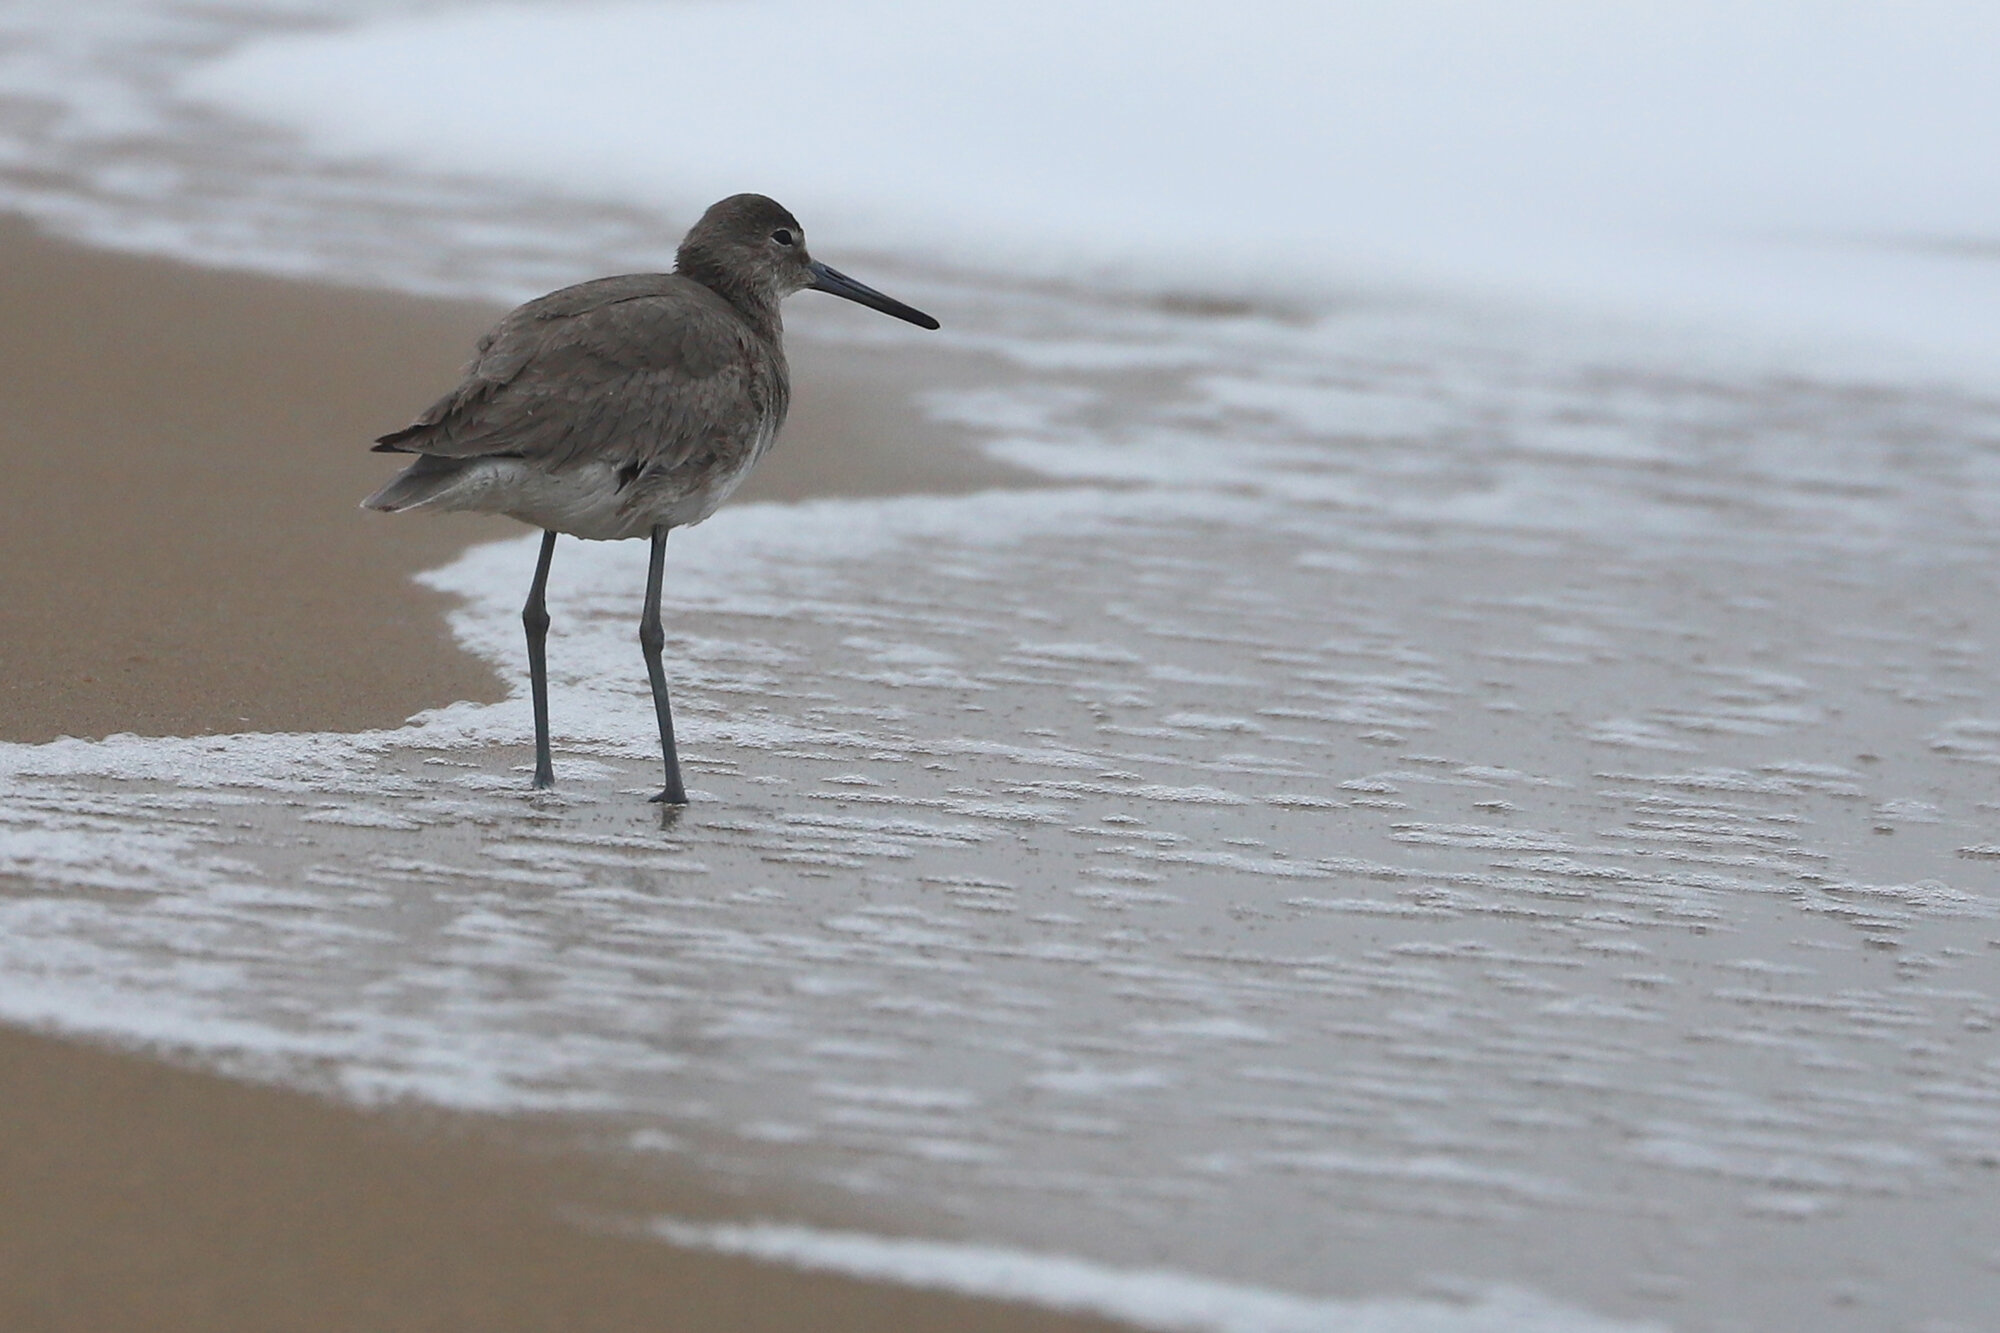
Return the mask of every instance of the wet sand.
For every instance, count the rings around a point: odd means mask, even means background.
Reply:
[[[953,312],[958,346],[1018,349],[1018,379],[930,402],[1024,465],[1097,484],[1040,493],[742,509],[684,539],[670,636],[696,806],[662,829],[632,636],[636,547],[564,545],[556,798],[528,797],[523,701],[431,717],[385,737],[271,735],[0,747],[0,972],[9,1013],[216,1052],[223,1065],[475,1105],[549,1107],[596,1095],[716,1180],[826,1189],[768,1211],[841,1229],[917,1231],[1336,1300],[1526,1286],[1582,1310],[1694,1329],[1986,1328],[2000,1277],[1990,1173],[2000,1161],[2000,902],[1991,782],[1999,757],[1997,403],[1966,390],[1769,375],[1729,353],[1432,311],[1358,307],[1309,329],[1199,324],[1009,295]],[[322,1157],[287,1110],[257,1128],[309,1165],[248,1190],[242,1216],[283,1219],[300,1193],[329,1194],[397,1141],[427,1164],[472,1133],[468,1190],[341,1215],[293,1248],[364,1255],[415,1210],[479,1273],[493,1186],[527,1212],[696,1213],[720,1202],[692,1183],[600,1205],[601,1174],[669,1159],[602,1142],[618,1165],[551,1159],[542,1121],[378,1123],[383,1139]],[[899,343],[892,363],[857,339],[799,374],[801,418],[759,486],[765,495],[961,486],[982,473],[910,416],[903,390],[987,373]],[[462,639],[518,690],[519,601],[534,543],[521,535],[434,572]],[[138,1095],[86,1093],[86,1142],[116,1144]],[[251,1134],[223,1135],[201,1178],[249,1171]],[[72,1188],[88,1201],[127,1175],[108,1146]],[[201,1280],[234,1282],[236,1242],[211,1232]],[[327,502],[328,522],[397,528],[350,506],[376,472]],[[800,301],[796,325],[840,337],[839,305]],[[419,671],[386,713],[423,703]]]
[[[500,683],[447,637],[443,598],[409,576],[513,525],[467,518],[389,522],[354,507],[390,466],[365,446],[449,385],[493,308],[224,273],[84,249],[0,222],[0,452],[5,455],[5,521],[0,523],[0,739],[36,742],[63,735],[345,730],[393,725],[425,706],[500,696]],[[567,1225],[557,1213],[632,1203],[598,1165],[510,1148],[496,1125],[377,1114],[21,1031],[0,1031],[0,1328],[17,1330],[194,1329],[1066,1329],[1098,1324],[696,1254]],[[922,453],[906,451],[917,416],[893,390],[922,371],[861,350],[807,353],[790,440],[755,486],[767,499],[836,491],[969,488],[1009,477],[931,429]],[[723,1203],[690,1185],[648,1189],[648,1210],[702,1216]]]
[[[17,1031],[0,1030],[0,1313],[0,1326],[19,1333],[137,1329],[210,1333],[330,1330],[781,1330],[1089,1330],[1106,1324],[679,1251],[654,1241],[591,1231],[556,1220],[557,1210],[629,1202],[633,1191],[583,1163],[510,1149],[487,1127],[434,1115],[358,1114],[299,1093],[244,1084]],[[694,1215],[715,1212],[719,1201],[683,1188],[673,1202]]]
[[[41,237],[17,219],[0,226],[0,392],[9,406],[0,427],[7,482],[0,564],[0,738],[27,742],[128,731],[155,734],[377,727],[456,698],[498,699],[498,681],[454,647],[442,621],[445,598],[412,585],[407,575],[479,538],[476,522],[375,524],[358,521],[353,502],[383,469],[364,446],[447,380],[492,312],[477,306],[327,289],[91,251]]]
[[[0,740],[36,743],[58,736],[341,730],[393,726],[423,707],[502,697],[492,673],[453,644],[443,621],[447,599],[409,580],[470,544],[519,532],[508,520],[429,515],[398,521],[358,511],[357,501],[394,470],[394,461],[367,451],[371,438],[403,423],[452,383],[497,308],[272,279],[96,251],[42,236],[18,219],[0,221],[0,456],[7,460],[0,540]],[[933,370],[862,349],[794,348],[797,403],[782,446],[742,493],[746,499],[974,488],[1023,476],[985,461],[918,416],[900,389],[936,380]]]

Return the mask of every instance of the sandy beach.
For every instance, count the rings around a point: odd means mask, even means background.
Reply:
[[[4,349],[8,521],[0,531],[0,660],[6,683],[0,735],[23,742],[124,731],[163,734],[392,725],[416,709],[458,698],[497,698],[491,673],[463,656],[441,627],[442,600],[410,584],[410,572],[445,557],[478,534],[472,523],[367,526],[348,512],[379,468],[364,443],[449,378],[492,312],[479,307],[306,286],[109,254],[50,239],[15,219],[5,224]]]
[[[365,445],[448,384],[493,309],[239,275],[89,250],[10,221],[0,228],[0,373],[9,410],[0,428],[8,520],[0,526],[0,739],[37,742],[56,736],[334,730],[393,725],[422,707],[500,694],[490,670],[450,640],[441,596],[410,578],[505,524],[370,521],[354,504],[388,465]],[[641,1179],[577,1153],[527,1148],[499,1123],[418,1110],[373,1113],[21,1030],[0,1033],[0,1325],[16,1330],[779,1329],[1084,1329],[1095,1322],[697,1254],[561,1219],[740,1215],[751,1202],[650,1172]],[[958,490],[1006,475],[933,428],[926,454],[895,444],[916,421],[893,388],[922,367],[838,363],[802,398],[795,427],[828,450],[759,476],[767,496],[924,486]]]
[[[1071,1311],[1167,1333],[1987,1333],[2000,1293],[2000,391],[1992,350],[1995,210],[1961,166],[1999,114],[2000,27],[1960,5],[1865,7],[1806,42],[1778,9],[1498,7],[1478,23],[1293,3],[1105,6],[403,5],[397,0],[113,1],[0,15],[0,212],[0,301],[0,1327],[39,1328],[1060,1328]],[[668,553],[664,652],[690,806],[662,812],[651,700],[635,642],[645,545],[560,541],[548,587],[555,791],[535,793],[520,611],[538,543],[509,521],[382,516],[355,507],[399,462],[367,448],[446,389],[499,306],[595,274],[657,268],[709,200],[748,187],[796,209],[817,257],[940,318],[932,332],[811,292],[785,305],[793,417],[748,487]],[[748,78],[769,96],[718,119]],[[703,51],[664,81],[658,51]]]
[[[442,620],[447,601],[410,580],[473,541],[505,535],[514,524],[459,516],[395,523],[357,516],[354,503],[394,468],[366,447],[448,388],[498,308],[270,279],[96,251],[45,236],[18,218],[0,225],[8,262],[0,279],[0,389],[10,409],[0,427],[9,481],[0,547],[0,739],[33,742],[69,735],[345,730],[394,725],[425,706],[501,697],[491,672],[452,643]],[[825,348],[800,365],[801,392],[789,433],[814,447],[782,451],[745,488],[744,499],[963,490],[1029,476],[987,461],[909,407],[907,389],[940,381],[932,366]]]
[[[145,1328],[188,1333],[283,1330],[854,1330],[1088,1330],[1110,1325],[676,1250],[656,1240],[597,1231],[562,1220],[563,1214],[609,1215],[644,1201],[699,1216],[745,1205],[681,1184],[614,1179],[602,1164],[508,1145],[494,1126],[414,1110],[366,1116],[299,1093],[248,1085],[17,1031],[0,1031],[0,1173],[6,1182],[0,1226],[0,1324],[23,1333]]]
[[[1048,1315],[800,1274],[800,1262],[963,1285],[987,1258],[851,1248],[846,1231],[1005,1248],[1009,1291],[1070,1300],[1079,1255],[1101,1310],[1188,1309],[1138,1276],[1164,1268],[1215,1309],[1268,1311],[1255,1326],[1553,1329],[1976,1328],[1996,1289],[1991,1172],[2000,1161],[1999,918],[1990,781],[2000,731],[1988,446],[2000,405],[1965,389],[1765,373],[1722,356],[1441,309],[1358,304],[1317,324],[1056,291],[961,292],[962,331],[912,349],[822,306],[795,317],[799,413],[755,493],[676,541],[667,645],[693,807],[661,826],[632,639],[638,554],[628,544],[564,543],[551,588],[557,795],[530,797],[517,611],[534,539],[505,525],[386,520],[353,507],[386,464],[364,442],[436,392],[490,311],[98,255],[15,231],[21,271],[56,275],[118,313],[67,334],[86,394],[47,350],[16,401],[68,446],[11,471],[14,503],[69,561],[8,558],[18,738],[0,749],[0,993],[11,1016],[172,1060],[12,1036],[4,1260],[20,1327],[174,1326],[321,1327],[547,1327],[671,1326],[670,1297],[702,1327],[824,1326],[850,1300],[855,1327],[1028,1327]],[[178,646],[102,691],[69,639],[125,619]],[[287,469],[223,485],[183,467],[186,441],[214,434],[243,458],[282,438]],[[150,328],[209,327],[214,360],[163,373]],[[81,487],[78,432],[106,474],[150,477],[143,489]],[[696,1248],[629,1238],[652,1219]],[[238,523],[269,488],[291,507]],[[183,531],[220,534],[183,560]],[[342,616],[352,641],[312,646]]]

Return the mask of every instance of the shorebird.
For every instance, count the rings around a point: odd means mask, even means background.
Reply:
[[[558,533],[595,541],[649,537],[650,563],[639,633],[660,735],[666,783],[654,801],[685,804],[662,660],[661,590],[667,534],[710,517],[769,448],[786,418],[790,379],[782,345],[781,300],[802,289],[829,292],[931,330],[938,321],[810,258],[796,217],[767,196],[740,193],[711,206],[680,243],[673,272],[606,277],[559,290],[512,310],[481,340],[463,381],[405,428],[380,437],[374,450],[418,455],[408,467],[361,503],[389,513],[419,508],[504,514],[544,531],[524,614],[536,737],[535,789],[553,787],[546,678],[546,582]]]

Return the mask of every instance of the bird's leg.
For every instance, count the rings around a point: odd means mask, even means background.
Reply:
[[[687,803],[679,768],[668,693],[661,655],[664,639],[660,610],[665,549],[669,528],[667,524],[656,524],[651,531],[651,551],[645,602],[639,637],[646,662],[659,729],[665,774],[665,787],[652,801],[677,806]]]
[[[546,610],[545,589],[557,532],[544,531],[537,567],[522,617],[526,632],[536,739],[536,765],[532,786],[538,790],[553,788],[553,779],[549,721],[545,641],[550,620]]]

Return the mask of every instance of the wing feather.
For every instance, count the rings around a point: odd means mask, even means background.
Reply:
[[[786,408],[783,366],[728,303],[703,286],[674,275],[633,275],[590,282],[551,294],[510,312],[481,342],[463,381],[402,430],[380,437],[378,449],[448,458],[515,456],[554,472],[585,459],[660,475],[756,434],[759,421]]]

